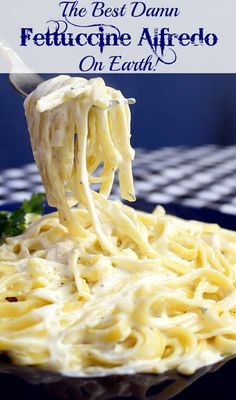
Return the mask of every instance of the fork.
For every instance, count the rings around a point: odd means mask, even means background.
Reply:
[[[5,41],[0,38],[0,50],[7,59],[10,66],[9,80],[14,89],[23,96],[26,97],[33,91],[37,88],[37,86],[45,80],[40,75],[32,71],[21,59],[18,55]],[[118,100],[110,100],[109,107],[119,104],[121,102]],[[126,101],[129,105],[135,104],[136,100],[133,98],[127,98]]]

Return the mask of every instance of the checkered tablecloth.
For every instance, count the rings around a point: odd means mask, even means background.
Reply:
[[[154,150],[137,149],[133,169],[136,193],[137,197],[156,204],[179,203],[193,207],[206,207],[216,209],[223,212],[236,215],[236,146],[220,147],[213,145],[192,148],[182,147],[171,147]],[[12,168],[0,171],[0,205],[9,202],[19,201],[29,197],[32,192],[39,192],[43,191],[42,183],[35,164],[28,164],[18,168]],[[116,183],[114,190],[114,195],[118,194],[118,187]]]

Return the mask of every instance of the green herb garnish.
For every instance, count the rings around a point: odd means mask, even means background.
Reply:
[[[26,222],[25,218],[26,214],[30,213],[39,215],[43,213],[44,204],[45,198],[45,193],[39,193],[37,194],[33,194],[29,200],[24,200],[21,207],[17,208],[12,212],[4,211],[0,211],[0,242],[3,242],[6,237],[15,236],[19,235],[25,230],[26,226]]]
[[[29,213],[42,214],[44,209],[44,204],[46,197],[44,193],[38,193],[36,194],[32,194],[30,200],[24,200],[22,204],[22,207],[25,213]]]

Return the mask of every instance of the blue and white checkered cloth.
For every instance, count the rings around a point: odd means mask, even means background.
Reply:
[[[192,148],[182,147],[171,147],[154,150],[137,149],[133,169],[135,184],[136,197],[155,204],[177,203],[193,207],[204,207],[216,209],[222,212],[236,215],[236,146],[220,147],[213,145]],[[28,164],[21,167],[7,169],[0,171],[0,204],[11,202],[20,201],[29,197],[34,192],[43,192],[43,187],[35,164]],[[119,192],[117,182],[112,192],[115,197]]]

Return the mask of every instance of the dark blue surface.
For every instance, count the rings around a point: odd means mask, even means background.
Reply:
[[[132,142],[135,147],[157,148],[161,146],[185,145],[196,146],[210,143],[225,145],[236,143],[236,74],[146,74],[139,75],[135,74],[108,74],[103,76],[108,85],[118,88],[128,97],[133,97],[137,98],[137,104],[132,107]],[[1,136],[0,159],[0,169],[12,167],[32,161],[31,149],[22,105],[24,100],[9,84],[7,75],[0,73],[0,128]],[[45,74],[45,78],[51,77]]]

